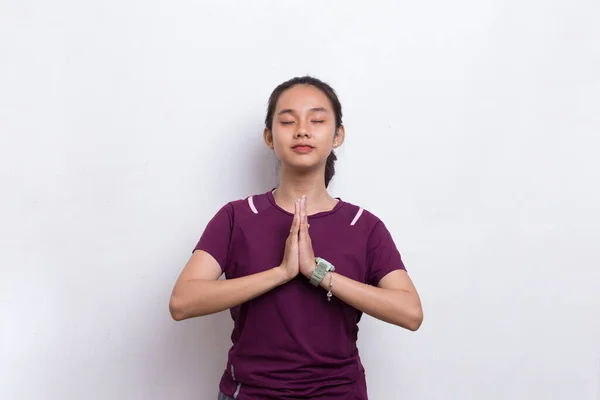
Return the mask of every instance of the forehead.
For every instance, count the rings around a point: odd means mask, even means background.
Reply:
[[[296,85],[282,92],[278,100],[276,110],[289,109],[300,111],[309,110],[313,108],[324,108],[331,112],[332,108],[331,103],[326,95],[320,90],[310,85]]]

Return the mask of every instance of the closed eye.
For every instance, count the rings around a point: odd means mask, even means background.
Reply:
[[[281,121],[281,124],[285,125],[289,125],[294,123],[294,121]]]
[[[311,122],[315,123],[323,123],[326,121],[322,120],[315,120]]]

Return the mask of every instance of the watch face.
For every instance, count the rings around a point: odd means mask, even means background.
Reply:
[[[323,268],[327,270],[328,264],[325,260],[321,259],[320,259],[318,263],[318,266]]]
[[[318,257],[317,262],[316,270],[320,273],[324,274],[329,271],[333,271],[336,269],[330,263],[323,259],[319,258]]]

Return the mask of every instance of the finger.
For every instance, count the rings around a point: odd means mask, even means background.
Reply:
[[[307,202],[307,198],[308,197],[304,196],[303,207],[303,222],[302,229],[304,233],[308,235],[308,221]]]
[[[297,217],[296,238],[300,239],[300,234],[302,230],[302,216],[301,203],[301,199],[298,199],[298,201],[297,208],[298,206]]]
[[[301,240],[304,234],[305,226],[305,217],[304,202],[305,200],[303,195],[302,197],[299,204],[300,212],[300,227],[299,234]]]
[[[292,230],[291,234],[298,235],[299,230],[300,226],[300,205],[298,200],[296,200],[294,204],[295,209],[293,222],[292,226]]]
[[[294,205],[294,213],[292,223],[290,227],[290,231],[289,232],[290,236],[293,234],[296,223],[297,217],[297,209],[296,204],[297,202],[295,200]]]
[[[298,217],[298,202],[296,199],[294,202],[294,214],[291,228],[291,232],[293,233],[297,225]]]

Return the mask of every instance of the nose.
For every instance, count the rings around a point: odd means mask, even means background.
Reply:
[[[295,136],[296,138],[303,137],[309,137],[310,135],[310,133],[306,123],[304,122],[299,122],[297,131],[296,132]]]

